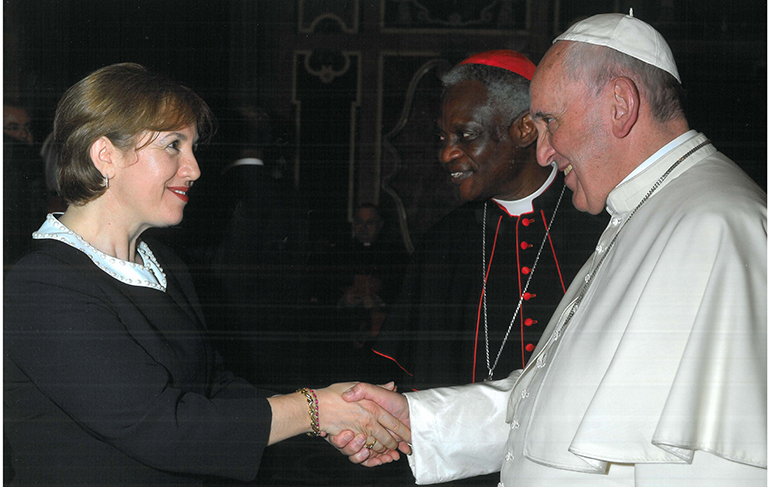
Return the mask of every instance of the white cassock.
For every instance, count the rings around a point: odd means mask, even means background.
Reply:
[[[766,194],[731,161],[708,143],[681,162],[629,220],[630,214],[653,186],[680,157],[707,140],[704,135],[689,131],[654,156],[610,193],[606,207],[612,217],[593,254],[571,285],[552,318],[527,368],[498,381],[406,393],[409,402],[414,452],[408,459],[419,485],[501,471],[501,485],[508,487],[697,486],[766,485],[767,313],[767,239]],[[570,321],[563,325],[589,275],[606,253],[606,258],[588,285],[585,296]]]

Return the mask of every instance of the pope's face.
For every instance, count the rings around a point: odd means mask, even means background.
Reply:
[[[516,190],[520,185],[517,180],[522,168],[513,161],[514,144],[508,134],[502,118],[496,111],[486,106],[488,91],[484,85],[476,81],[463,81],[453,86],[446,94],[443,101],[441,113],[437,121],[439,136],[441,143],[438,155],[440,161],[450,173],[451,180],[458,188],[462,199],[466,201],[481,201],[494,197],[502,199],[516,199]]]
[[[101,196],[113,198],[125,224],[131,228],[142,230],[153,227],[163,227],[178,224],[182,219],[184,208],[188,200],[187,193],[195,180],[200,177],[200,170],[193,152],[197,136],[194,126],[189,126],[177,131],[148,133],[139,138],[140,146],[151,138],[151,142],[138,150],[130,150],[120,155],[117,162],[115,175],[110,180],[108,192]]]
[[[551,48],[539,65],[530,87],[531,103],[531,112],[538,131],[537,162],[544,166],[554,163],[565,175],[565,183],[573,192],[573,204],[579,210],[598,215],[604,208],[608,194],[615,187],[610,178],[607,143],[604,135],[608,133],[602,121],[600,104],[584,83],[568,78],[562,66],[564,43],[560,42]]]

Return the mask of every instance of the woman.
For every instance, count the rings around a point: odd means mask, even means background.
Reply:
[[[99,69],[69,89],[58,105],[54,124],[55,140],[60,152],[58,175],[61,194],[69,206],[63,214],[51,214],[33,236],[33,250],[19,261],[5,280],[5,432],[11,448],[16,483],[42,485],[96,483],[100,485],[195,485],[208,475],[244,480],[254,479],[264,447],[301,433],[324,435],[352,431],[374,448],[373,463],[397,460],[397,440],[410,438],[408,430],[373,403],[352,406],[339,397],[351,385],[347,383],[275,397],[222,370],[221,360],[206,337],[200,306],[185,266],[165,246],[141,237],[146,229],[180,223],[191,185],[201,175],[193,150],[211,131],[213,118],[205,102],[188,89],[134,64],[118,64]]]

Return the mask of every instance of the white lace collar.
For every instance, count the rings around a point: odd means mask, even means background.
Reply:
[[[142,258],[144,265],[130,262],[110,256],[96,249],[77,234],[69,229],[57,219],[56,215],[61,215],[61,213],[50,213],[45,221],[37,231],[33,233],[33,239],[53,239],[63,242],[84,253],[103,271],[112,277],[128,285],[152,288],[165,292],[167,284],[166,275],[146,243],[140,242],[136,250]]]

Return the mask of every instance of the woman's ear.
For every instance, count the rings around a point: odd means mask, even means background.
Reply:
[[[115,174],[115,165],[117,150],[110,140],[106,136],[102,136],[93,143],[90,148],[89,154],[92,162],[96,168],[104,176],[109,176],[111,179]]]
[[[619,77],[611,81],[612,97],[612,125],[613,135],[618,138],[623,138],[628,135],[638,119],[639,112],[640,96],[636,85],[631,79],[624,77]]]
[[[531,117],[531,116],[528,110],[524,115],[520,116],[510,127],[509,134],[517,147],[524,148],[529,146],[537,140],[537,130],[534,122]]]

